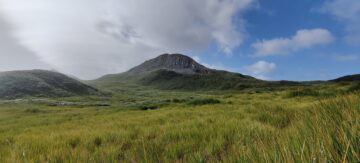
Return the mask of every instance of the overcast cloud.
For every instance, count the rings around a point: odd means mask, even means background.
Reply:
[[[203,0],[199,1],[189,0],[168,0],[164,1],[154,0],[69,0],[0,0],[0,15],[12,28],[5,30],[17,41],[17,45],[22,45],[24,49],[29,49],[22,54],[30,56],[35,54],[39,60],[62,72],[72,74],[82,78],[91,79],[107,73],[114,73],[121,72],[145,60],[166,52],[186,52],[204,49],[212,43],[216,43],[225,54],[231,54],[233,49],[241,45],[246,33],[244,20],[236,15],[245,11],[251,7],[254,0]],[[1,52],[1,57],[9,56]],[[14,54],[10,50],[8,54]]]

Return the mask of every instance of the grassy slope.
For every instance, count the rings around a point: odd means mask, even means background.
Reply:
[[[321,85],[308,88],[298,87],[288,91],[267,92],[257,93],[250,91],[245,93],[236,91],[194,92],[157,91],[145,88],[134,91],[124,88],[119,89],[114,92],[123,92],[112,97],[65,98],[56,100],[77,101],[102,101],[111,102],[113,106],[105,107],[85,107],[81,106],[50,107],[46,103],[20,104],[6,103],[0,104],[0,162],[134,162],[214,162],[218,161],[229,162],[239,161],[246,162],[323,162],[327,161],[342,162],[354,162],[359,161],[360,145],[360,95],[349,91],[355,92],[356,85],[338,84],[336,85]],[[193,105],[195,101],[207,101],[202,99],[215,99],[220,100],[221,104]],[[158,105],[156,110],[142,110],[137,106],[145,105]]]

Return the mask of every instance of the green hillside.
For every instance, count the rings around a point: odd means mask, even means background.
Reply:
[[[99,91],[96,89],[60,73],[50,71],[40,70],[31,70],[27,71],[20,71],[0,72],[0,98],[6,98],[29,97],[29,96],[36,97],[60,97],[64,96],[87,95],[98,95]]]

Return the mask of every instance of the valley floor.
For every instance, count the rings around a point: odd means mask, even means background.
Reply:
[[[292,88],[292,90],[231,92],[227,91],[203,92],[194,92],[156,91],[152,90],[136,91],[118,90],[119,94],[109,97],[79,97],[55,99],[4,101],[0,102],[0,162],[179,162],[360,162],[360,96],[357,92],[345,93],[349,86],[338,85],[329,87],[299,88]]]

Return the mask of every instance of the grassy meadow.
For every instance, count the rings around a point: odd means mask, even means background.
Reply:
[[[210,91],[163,91],[140,87],[132,88],[123,88],[115,90],[112,96],[98,97],[78,97],[51,99],[14,100],[0,101],[0,162],[53,162],[57,163],[66,162],[360,162],[360,103],[359,84],[342,83],[344,84],[325,84],[309,86],[297,86],[276,90]]]

